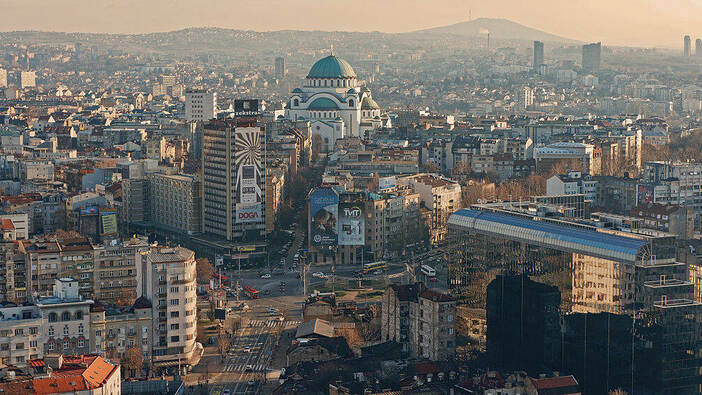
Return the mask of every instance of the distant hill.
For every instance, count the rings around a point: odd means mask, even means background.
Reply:
[[[577,43],[577,40],[562,37],[522,25],[509,20],[497,18],[480,18],[470,21],[462,22],[451,25],[421,30],[411,33],[449,34],[473,37],[485,35],[488,31],[491,38],[507,40],[525,40],[529,41],[536,40],[550,42]]]

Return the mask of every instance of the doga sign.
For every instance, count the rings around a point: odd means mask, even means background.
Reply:
[[[256,223],[262,221],[262,212],[260,203],[252,206],[242,207],[238,207],[236,211],[236,223]]]

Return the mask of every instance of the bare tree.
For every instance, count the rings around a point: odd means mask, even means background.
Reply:
[[[437,164],[433,162],[427,162],[423,164],[421,168],[423,172],[428,173],[440,173],[441,170]]]
[[[122,358],[120,362],[127,372],[128,376],[131,377],[139,376],[141,371],[143,367],[143,355],[141,351],[137,346],[133,346],[126,350],[124,358]]]
[[[212,279],[215,273],[214,266],[210,262],[208,258],[203,258],[196,259],[196,274],[198,280],[208,280]]]
[[[230,337],[224,334],[220,334],[218,337],[217,342],[217,349],[221,356],[222,360],[224,360],[225,356],[229,350],[231,346],[231,342]]]

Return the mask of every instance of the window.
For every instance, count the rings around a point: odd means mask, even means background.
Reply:
[[[179,328],[179,324],[171,324],[170,327],[171,330],[178,330]]]
[[[69,341],[67,340],[63,342],[63,349],[66,350],[69,348]]]
[[[24,343],[17,343],[16,346],[16,350],[23,350],[24,348]]]
[[[295,106],[299,106],[299,101],[298,99],[294,99],[293,104]]]
[[[79,339],[78,342],[78,347],[82,347],[80,348],[84,347],[85,344],[83,339]]]
[[[2,343],[4,344],[0,344],[0,349],[1,351],[5,351],[9,350],[9,343]]]
[[[23,331],[23,329],[19,328],[17,330],[16,328],[14,332],[15,336],[20,336],[24,334]]]
[[[25,359],[25,357],[23,356],[17,356],[16,358],[16,362],[21,363],[23,363]]]
[[[29,329],[29,333],[32,334],[36,334],[37,332],[37,327],[32,327]]]
[[[176,306],[174,305],[179,305],[179,300],[177,299],[171,299],[170,301],[170,305]]]
[[[173,293],[178,293],[178,287],[176,286],[174,287],[170,287],[170,292]]]
[[[355,100],[351,99],[349,101],[349,107],[354,107],[354,101]]]
[[[30,342],[30,348],[36,348],[37,346],[37,341],[35,340],[31,341]]]
[[[69,334],[69,329],[67,325],[65,325],[63,329],[63,334],[64,336],[68,336]]]
[[[79,323],[78,329],[78,333],[79,335],[83,335],[84,331],[84,328],[82,322],[80,325]]]
[[[171,342],[179,342],[179,336],[171,336]]]
[[[55,331],[53,326],[50,326],[48,329],[48,333],[49,337],[53,337],[55,335]]]
[[[75,314],[75,319],[78,320],[82,320],[83,318],[83,312],[81,311],[77,311]]]
[[[57,320],[57,314],[52,312],[52,313],[49,314],[48,319],[49,317],[49,322],[56,322]]]
[[[54,349],[54,343],[52,342],[51,341],[48,345],[48,349],[49,351],[53,351]]]
[[[95,333],[96,336],[99,337],[102,335],[101,332],[101,330],[96,330]]]
[[[174,311],[170,313],[170,317],[173,318],[177,318],[179,317],[179,313],[178,311]]]
[[[71,316],[70,312],[66,312],[68,311],[62,313],[62,321],[70,321],[71,317]]]

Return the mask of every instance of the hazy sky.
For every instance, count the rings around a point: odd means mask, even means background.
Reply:
[[[0,31],[19,30],[35,30],[121,33],[165,31],[189,27],[212,26],[264,31],[286,29],[400,32],[467,21],[470,8],[473,18],[483,17],[504,18],[555,34],[585,41],[602,41],[606,44],[643,46],[681,46],[683,34],[702,37],[702,1],[698,0],[357,0],[353,1],[345,0],[0,0]]]

